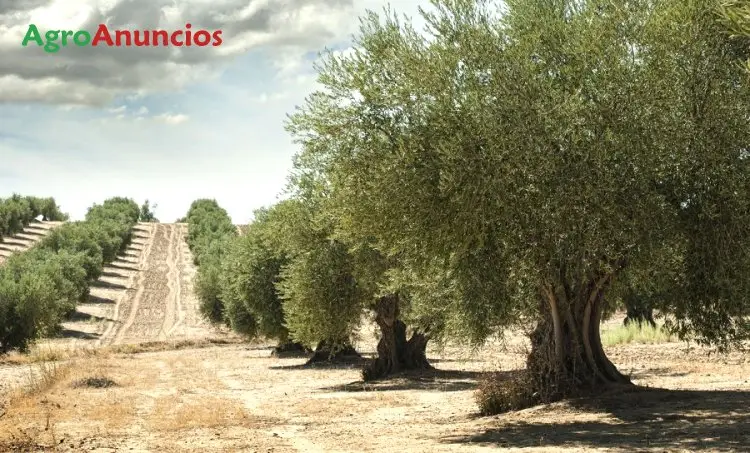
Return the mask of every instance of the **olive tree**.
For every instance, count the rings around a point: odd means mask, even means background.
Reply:
[[[291,198],[278,203],[264,216],[271,230],[268,244],[280,253],[284,260],[274,285],[282,304],[284,323],[289,330],[291,339],[316,350],[310,362],[358,355],[352,345],[352,336],[361,322],[361,307],[367,297],[353,275],[353,260],[346,245],[332,236],[332,225],[321,209],[318,199]]]
[[[227,254],[222,262],[220,276],[222,292],[221,297],[225,307],[225,314],[233,330],[252,338],[258,336],[278,339],[279,343],[274,352],[279,353],[294,351],[302,352],[306,350],[302,345],[291,340],[289,331],[285,323],[283,307],[276,285],[280,279],[282,268],[289,260],[280,243],[273,236],[275,225],[269,217],[271,211],[278,208],[274,207],[270,210],[265,208],[254,211],[254,221],[245,229],[244,233],[232,240]]]
[[[198,270],[195,280],[195,289],[200,302],[200,310],[203,316],[213,323],[222,323],[226,321],[224,314],[224,304],[221,298],[220,276],[221,272],[221,263],[229,249],[229,242],[238,234],[226,210],[220,207],[215,199],[199,199],[192,202],[185,219],[188,224],[188,231],[187,242],[192,253],[194,263],[198,265]]]
[[[748,164],[750,93],[747,77],[735,61],[746,58],[748,49],[728,37],[716,19],[714,1],[555,1],[507,0],[502,7],[488,1],[434,0],[434,12],[421,12],[429,27],[416,31],[409,21],[370,13],[364,20],[354,51],[347,55],[330,54],[319,66],[321,88],[290,118],[289,129],[303,148],[297,170],[324,175],[340,227],[358,236],[373,238],[379,251],[407,262],[415,275],[427,275],[430,265],[440,270],[453,295],[447,309],[458,313],[450,328],[477,341],[510,325],[535,323],[527,365],[527,390],[534,400],[549,399],[629,381],[606,356],[600,338],[600,321],[610,287],[625,275],[649,273],[666,282],[661,307],[673,315],[666,326],[684,337],[724,348],[749,337],[750,291],[750,168]]]

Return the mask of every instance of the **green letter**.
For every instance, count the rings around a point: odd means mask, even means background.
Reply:
[[[44,49],[46,52],[51,53],[57,52],[60,48],[60,47],[55,41],[58,39],[60,30],[50,30],[45,33],[46,43]]]
[[[26,34],[22,42],[22,46],[26,46],[30,40],[36,41],[39,46],[41,46],[44,44],[37,27],[35,24],[30,24]]]
[[[88,45],[91,41],[91,37],[90,33],[84,30],[82,30],[75,33],[73,37],[74,43],[80,47]]]

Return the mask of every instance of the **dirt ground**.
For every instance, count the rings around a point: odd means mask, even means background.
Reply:
[[[379,451],[424,452],[478,452],[502,449],[510,451],[750,451],[750,357],[741,353],[719,356],[679,343],[648,345],[628,344],[607,348],[617,366],[645,389],[547,405],[495,417],[478,417],[474,396],[478,380],[487,371],[510,371],[523,365],[522,341],[517,338],[507,346],[494,341],[474,353],[458,346],[429,352],[436,371],[369,384],[361,383],[357,365],[304,368],[305,358],[271,358],[271,344],[247,344],[208,326],[199,318],[191,284],[195,269],[184,241],[185,225],[139,225],[138,238],[124,258],[110,267],[91,297],[95,298],[79,308],[80,319],[67,324],[64,337],[43,343],[35,350],[38,358],[46,353],[57,361],[0,360],[0,451],[133,452],[356,452]],[[369,325],[356,347],[366,355],[375,353],[375,338]],[[54,348],[65,348],[68,353],[55,357]]]

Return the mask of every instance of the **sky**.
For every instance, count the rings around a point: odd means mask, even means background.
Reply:
[[[323,50],[347,51],[359,26],[357,18],[368,10],[380,12],[387,6],[419,21],[418,6],[428,6],[425,0],[0,0],[0,198],[16,194],[54,197],[73,220],[82,219],[88,207],[112,196],[127,196],[141,203],[148,198],[161,222],[172,222],[184,215],[193,199],[214,197],[238,224],[249,222],[255,209],[275,203],[284,188],[297,147],[283,127],[287,117],[317,86],[312,64]],[[94,33],[101,22],[113,29],[147,29],[182,30],[189,21],[193,29],[222,30],[223,44],[217,47],[65,47],[56,53],[46,53],[33,42],[25,48],[20,44],[32,23],[43,33],[48,30],[87,30]]]

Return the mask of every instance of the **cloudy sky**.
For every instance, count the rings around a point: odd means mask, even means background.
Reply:
[[[347,50],[358,27],[357,17],[369,9],[379,11],[389,4],[395,10],[416,17],[418,5],[427,5],[425,0],[0,0],[0,198],[15,192],[27,195],[54,196],[63,209],[79,220],[91,204],[112,196],[128,196],[139,202],[148,199],[157,204],[156,215],[169,223],[182,216],[195,198],[216,198],[238,224],[249,221],[254,209],[274,202],[283,188],[296,150],[284,128],[285,117],[316,87],[311,65],[321,50]],[[188,21],[194,29],[222,29],[224,42],[220,47],[192,48],[148,48],[66,47],[50,55],[34,44],[22,48],[20,44],[31,23],[43,33],[52,29],[94,31],[101,22],[118,29],[150,29],[181,30]]]

